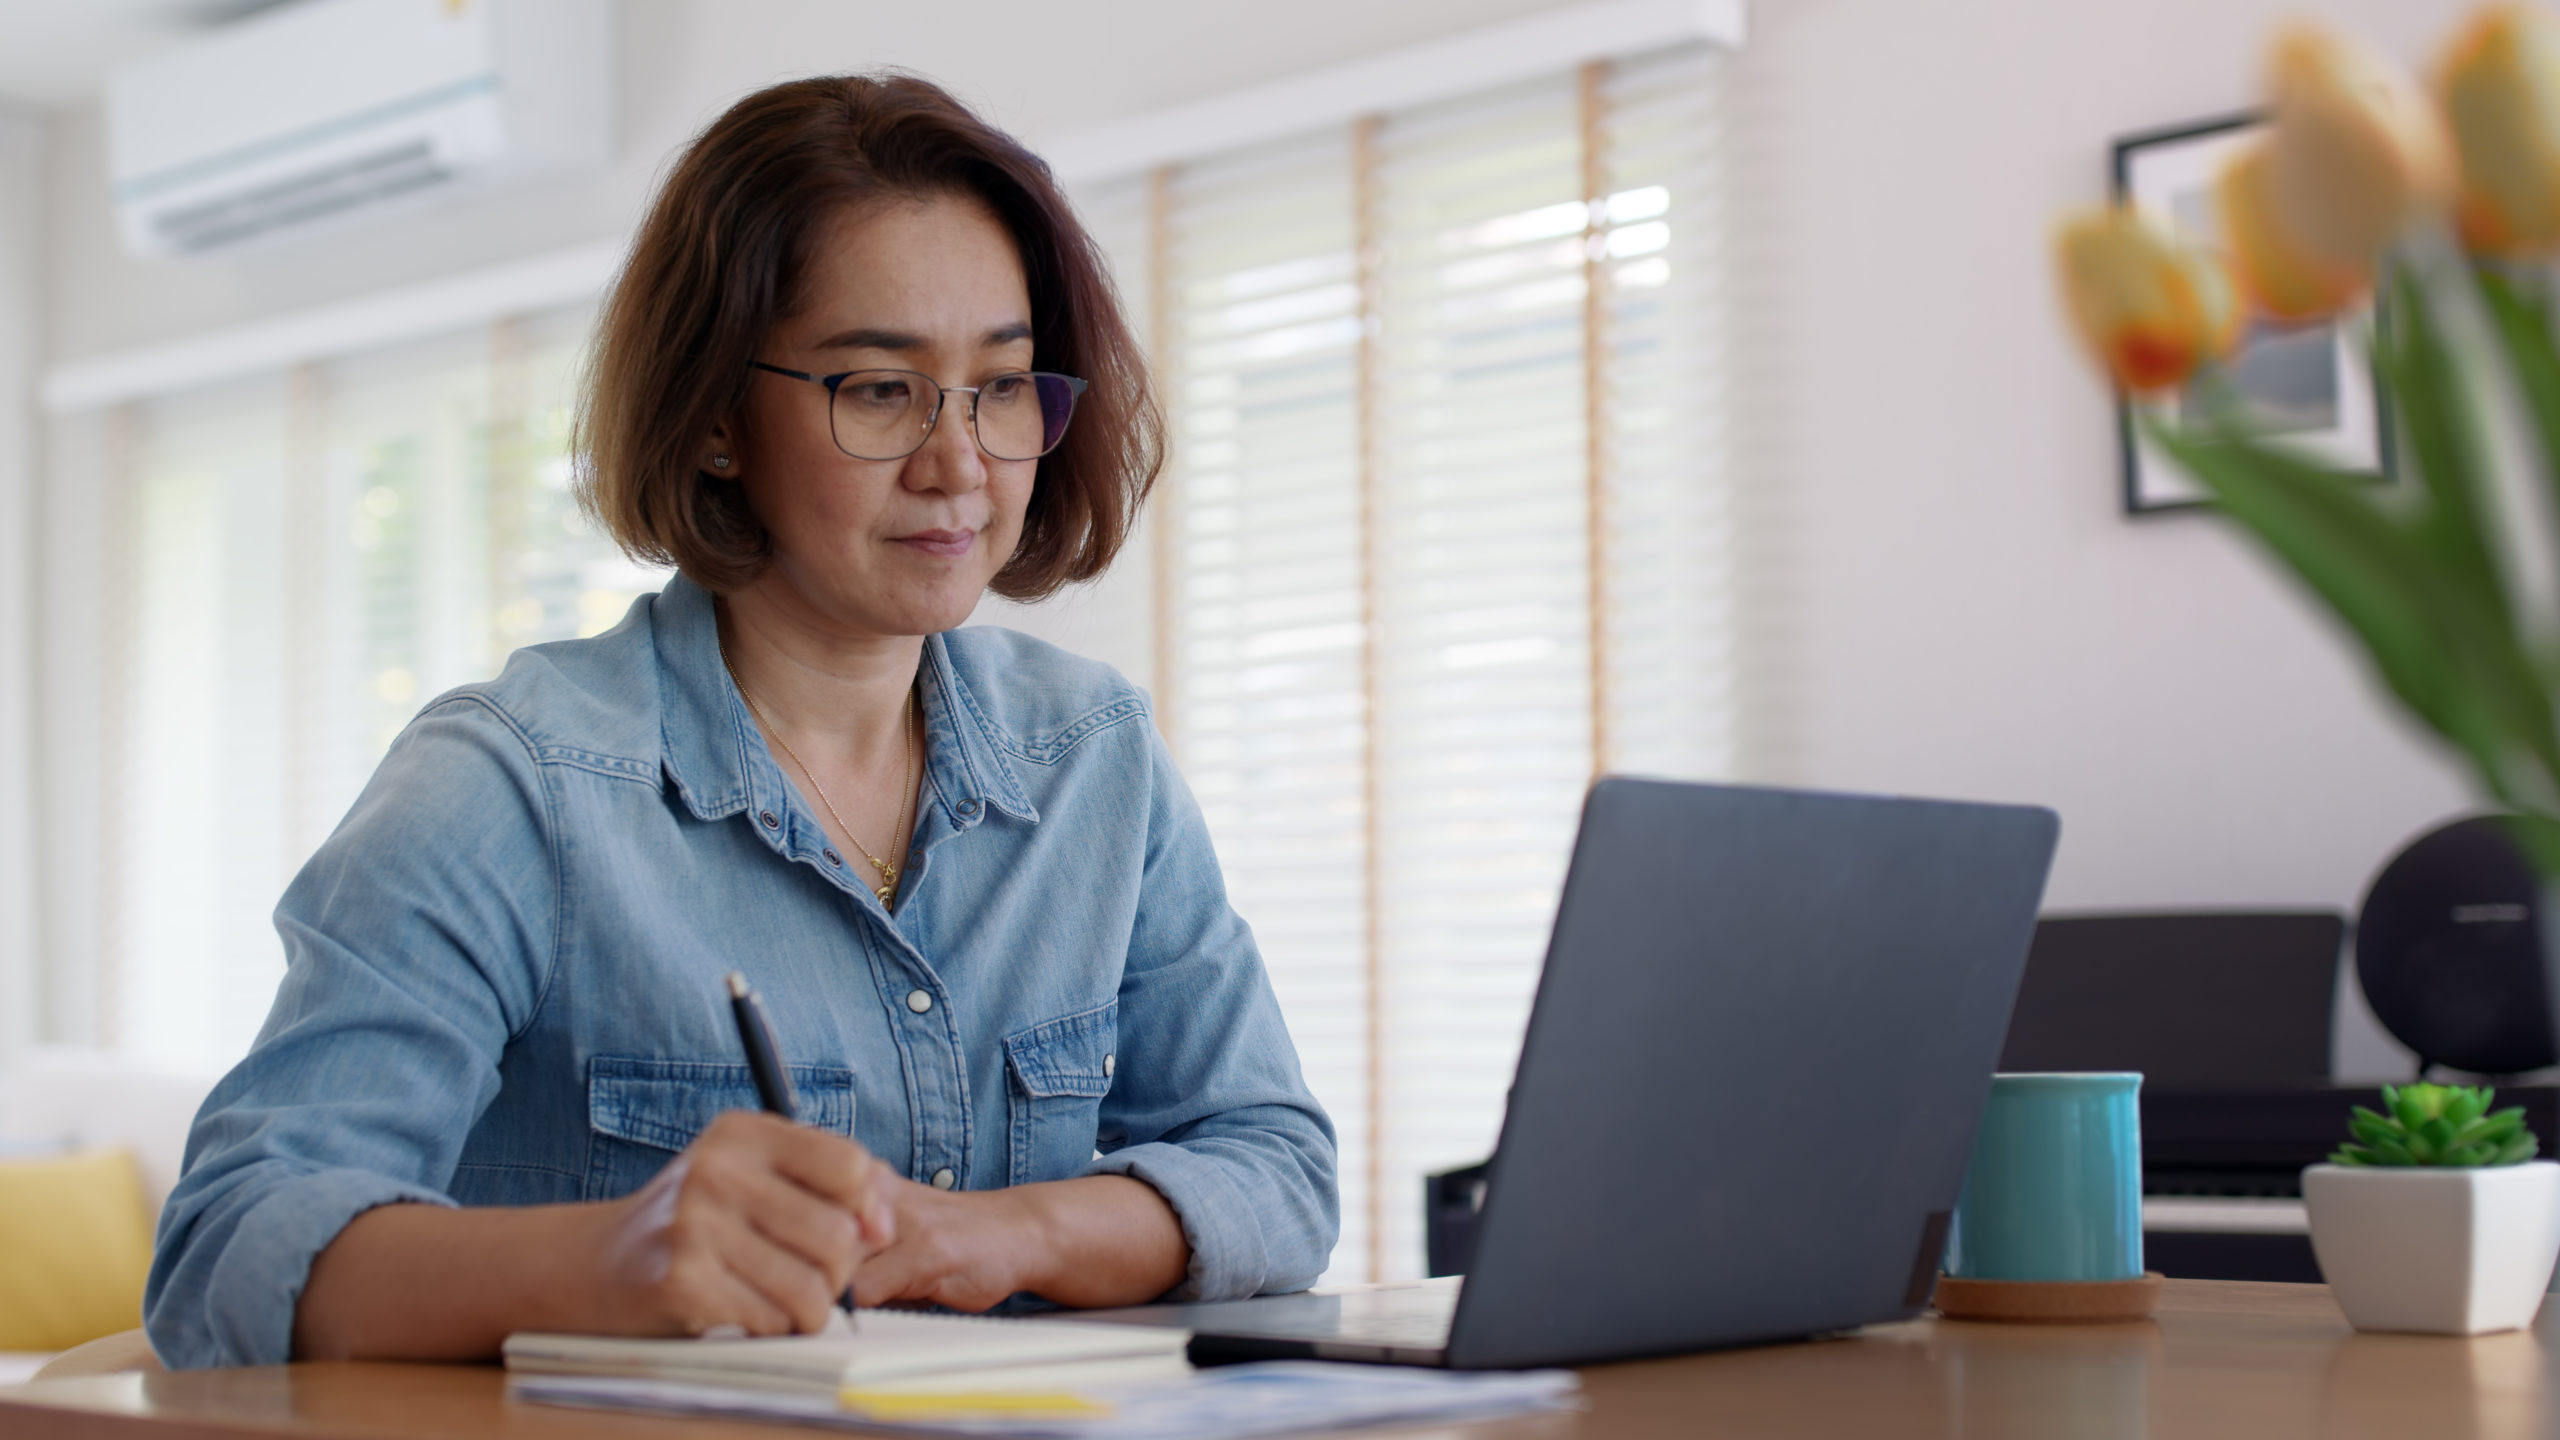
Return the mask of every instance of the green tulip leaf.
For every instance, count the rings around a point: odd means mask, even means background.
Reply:
[[[2539,442],[2542,477],[2560,514],[2560,347],[2555,346],[2546,299],[2537,286],[2530,295],[2522,282],[2490,266],[2476,268],[2481,296],[2492,319]]]
[[[2505,592],[2483,514],[2487,448],[2467,400],[2458,358],[2444,342],[2423,285],[2409,266],[2392,267],[2391,296],[2376,337],[2374,361],[2394,402],[2401,433],[2429,500],[2421,532],[2445,564],[2445,572],[2506,625],[2511,625]]]
[[[2316,593],[2359,639],[2387,687],[2415,715],[2463,751],[2494,796],[2519,805],[2518,757],[2548,758],[2542,776],[2560,774],[2560,741],[2553,738],[2542,678],[2518,648],[2502,612],[2489,609],[2411,525],[2387,513],[2363,492],[2374,484],[2371,476],[2335,470],[2265,444],[2226,424],[2206,435],[2149,426],[2157,443],[2212,491],[2223,506]]]

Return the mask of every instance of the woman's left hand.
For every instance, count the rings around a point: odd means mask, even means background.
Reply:
[[[871,1306],[904,1302],[932,1303],[970,1312],[984,1311],[1028,1286],[1038,1242],[1036,1206],[1026,1203],[1025,1191],[951,1192],[903,1179],[892,1179],[886,1192],[894,1217],[896,1240],[857,1267],[852,1287],[857,1305]]]
[[[1122,1305],[1151,1301],[1180,1282],[1188,1265],[1188,1246],[1171,1209],[1151,1186],[1123,1176],[1097,1176],[980,1192],[954,1192],[892,1177],[884,1190],[894,1216],[894,1241],[859,1264],[851,1289],[862,1307],[915,1301],[978,1313],[1026,1290],[1070,1307]]]

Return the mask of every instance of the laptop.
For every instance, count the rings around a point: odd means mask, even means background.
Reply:
[[[1469,1368],[1569,1365],[1804,1337],[1916,1316],[1929,1301],[1975,1131],[2017,993],[2059,828],[2054,813],[2036,808],[1609,778],[1589,792],[1497,1150],[1485,1183],[1475,1258],[1467,1278],[1209,1304],[1150,1306],[1078,1317],[1189,1327],[1195,1363],[1307,1357]]]

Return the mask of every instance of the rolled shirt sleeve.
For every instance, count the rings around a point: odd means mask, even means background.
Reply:
[[[1324,1271],[1339,1233],[1336,1136],[1330,1120],[1310,1092],[1251,932],[1229,903],[1213,847],[1196,803],[1151,724],[1149,833],[1143,888],[1119,997],[1119,1076],[1100,1110],[1103,1156],[1092,1172],[1130,1175],[1154,1187],[1176,1212],[1191,1251],[1187,1277],[1168,1299],[1215,1300],[1304,1289]]]
[[[343,823],[290,885],[275,914],[288,965],[272,1011],[247,1057],[213,1090],[190,1132],[184,1173],[164,1209],[145,1299],[145,1326],[158,1355],[172,1367],[282,1363],[291,1358],[294,1313],[314,1259],[354,1217],[385,1203],[453,1204],[447,1191],[464,1138],[497,1093],[499,1058],[534,1008],[553,949],[559,896],[541,773],[520,733],[487,705],[462,696],[430,709],[401,736]]]

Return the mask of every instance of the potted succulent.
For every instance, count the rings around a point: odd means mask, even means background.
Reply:
[[[2560,1164],[2534,1160],[2537,1138],[2525,1127],[2520,1106],[2492,1112],[2494,1089],[2413,1083],[2381,1090],[2388,1114],[2356,1106],[2349,1124],[2355,1139],[2303,1174],[2314,1252],[2335,1299],[2356,1329],[2470,1335],[2523,1328],[2533,1322],[2560,1254]]]

